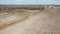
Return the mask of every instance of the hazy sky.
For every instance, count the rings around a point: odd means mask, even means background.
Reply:
[[[58,5],[56,4],[60,5],[60,0],[0,0],[0,4],[53,4]]]

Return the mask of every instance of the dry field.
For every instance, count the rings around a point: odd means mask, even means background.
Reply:
[[[1,9],[0,12],[0,34],[60,34],[60,8],[55,7],[51,6],[53,7],[49,6],[43,6],[45,7],[35,8],[37,7],[33,8],[26,8],[26,7],[21,9],[20,7],[20,9],[16,9],[18,7],[15,7],[15,9],[13,7],[13,10],[10,6],[9,8],[7,7],[3,7],[2,9],[0,8]],[[11,9],[10,10],[10,8],[11,8]]]

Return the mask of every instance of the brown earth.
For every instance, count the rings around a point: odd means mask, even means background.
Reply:
[[[36,12],[35,13],[33,12],[34,10],[24,10],[31,14],[28,15],[28,18],[24,20],[16,22],[16,23],[9,26],[4,29],[0,30],[0,34],[60,34],[60,26],[59,28],[60,24],[60,10],[56,8],[55,9],[53,8],[54,9],[42,10],[43,11],[39,10],[35,10]],[[25,16],[26,16],[26,15],[25,14]],[[15,20],[15,19],[14,18],[14,20]]]

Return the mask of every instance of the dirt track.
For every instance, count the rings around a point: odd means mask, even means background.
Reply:
[[[8,28],[5,29],[0,31],[0,34],[60,34],[60,26],[59,28],[60,24],[60,11],[54,10],[47,10],[42,12],[41,12],[25,20],[21,22],[18,22],[18,23],[8,27]]]

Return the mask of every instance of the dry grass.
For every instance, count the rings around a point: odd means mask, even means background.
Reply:
[[[19,11],[9,11],[11,12],[7,11],[6,12],[4,11],[0,12],[0,29],[7,25],[15,22],[26,18],[29,16],[29,12],[23,11],[25,10],[21,10]]]
[[[6,27],[19,21],[21,21],[28,18],[29,17],[30,17],[40,12],[40,10],[28,10],[20,9],[16,9],[14,10],[6,10],[0,11],[0,29],[2,29]]]

